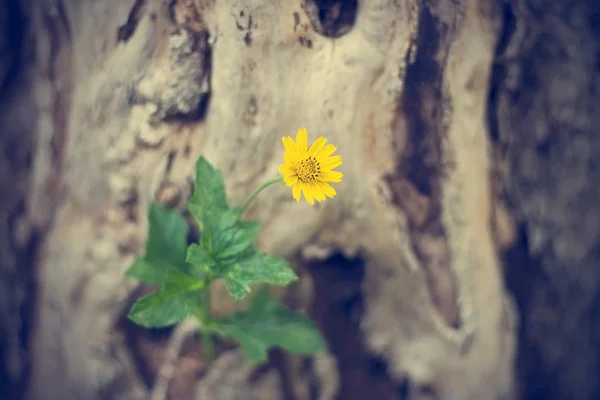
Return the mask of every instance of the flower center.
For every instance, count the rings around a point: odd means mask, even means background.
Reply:
[[[301,160],[297,165],[296,173],[300,181],[305,182],[310,182],[316,180],[319,176],[321,172],[321,167],[319,162],[313,157],[309,157]]]

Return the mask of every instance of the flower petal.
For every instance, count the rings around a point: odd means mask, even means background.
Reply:
[[[323,148],[323,147],[327,141],[328,140],[321,136],[311,145],[308,151],[308,155],[309,157],[314,156],[316,156],[316,154],[319,150]]]
[[[293,187],[292,193],[295,200],[298,201],[300,200],[301,190],[302,187],[299,181]]]
[[[320,174],[319,180],[323,182],[341,182],[343,175],[341,172],[335,171],[325,171]]]
[[[325,145],[317,151],[316,150],[315,157],[316,157],[321,160],[328,157],[336,151],[336,147],[332,144],[328,144],[326,145]]]
[[[284,162],[289,164],[294,165],[299,161],[299,156],[297,144],[294,141],[290,136],[286,137],[282,137],[282,142],[285,150],[284,155]]]
[[[306,154],[308,150],[307,137],[307,130],[304,128],[300,128],[302,129],[298,129],[296,136],[296,144],[298,151],[298,159],[303,158]]]
[[[295,175],[284,175],[284,177],[283,179],[286,185],[287,186],[289,187],[296,184],[298,180],[298,177]]]
[[[322,192],[327,196],[331,198],[334,198],[337,193],[333,187],[327,183],[325,182],[318,182],[319,187]]]
[[[313,194],[317,201],[321,202],[327,199],[321,187],[318,182],[312,182],[311,181],[310,186],[313,192]]]
[[[314,196],[313,194],[310,186],[306,184],[305,183],[302,187],[302,191],[304,194],[304,196],[308,203],[312,205],[314,204]]]
[[[337,155],[338,156],[333,156],[328,158],[326,161],[321,164],[323,170],[331,170],[337,167],[342,164],[342,160],[341,156]]]
[[[284,164],[280,164],[279,169],[279,173],[282,175],[286,175],[294,172],[293,171],[293,170],[289,164],[285,163]]]

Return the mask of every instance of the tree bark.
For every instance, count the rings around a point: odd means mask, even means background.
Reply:
[[[29,182],[31,177],[31,164],[35,150],[35,130],[36,119],[33,81],[35,67],[32,59],[31,32],[25,28],[24,14],[16,2],[4,2],[0,3],[0,322],[0,390],[6,399],[17,398],[25,390],[29,368],[30,333],[33,327],[33,319],[35,284],[35,259],[41,233],[29,223],[26,206]]]
[[[506,254],[507,285],[517,300],[523,320],[520,331],[517,370],[524,398],[563,398],[594,399],[600,397],[600,385],[595,374],[600,367],[599,348],[600,264],[600,214],[598,210],[600,169],[597,164],[600,154],[600,140],[598,136],[600,94],[600,32],[599,27],[600,3],[590,0],[541,2],[516,0],[505,4],[507,32],[500,49],[491,107],[491,131],[511,211],[518,225],[518,240]]]
[[[599,361],[587,350],[596,339],[559,347],[571,338],[591,334],[598,318],[591,314],[598,293],[595,251],[599,227],[592,200],[598,198],[596,186],[585,183],[595,175],[595,91],[580,97],[582,90],[597,87],[598,32],[591,29],[592,1],[578,0],[573,9],[532,6],[518,0],[502,5],[490,0],[309,0],[296,2],[184,0],[139,0],[119,1],[43,0],[30,7],[7,1],[0,3],[0,26],[9,29],[6,15],[25,17],[17,28],[22,41],[0,41],[0,54],[12,54],[0,63],[0,149],[11,155],[1,166],[0,241],[3,329],[0,333],[2,375],[16,398],[41,399],[366,399],[503,399],[534,396],[530,371],[541,369],[534,382],[556,381],[546,398],[574,392],[584,399],[598,393],[591,376]],[[239,205],[256,186],[277,174],[282,155],[280,138],[307,127],[311,139],[325,135],[344,158],[337,198],[314,207],[293,201],[288,190],[272,189],[258,198],[247,213],[262,222],[261,248],[291,259],[302,279],[280,295],[288,304],[313,316],[328,340],[329,351],[307,359],[274,351],[267,366],[253,369],[243,363],[237,350],[222,342],[217,362],[208,369],[192,324],[151,332],[128,323],[124,314],[143,290],[123,273],[144,246],[147,208],[153,200],[183,210],[190,192],[195,160],[202,154],[223,172],[231,202]],[[213,303],[219,313],[235,308],[222,288],[216,287]],[[550,324],[544,311],[557,306]],[[568,47],[568,42],[587,47],[581,52]],[[530,25],[537,35],[520,35]]]

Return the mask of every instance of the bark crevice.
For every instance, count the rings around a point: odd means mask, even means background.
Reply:
[[[118,28],[117,33],[117,42],[127,42],[134,33],[141,18],[143,14],[144,8],[146,4],[147,0],[135,0],[135,1],[128,16],[127,21],[123,25]]]
[[[323,262],[309,262],[308,269],[313,279],[315,292],[312,316],[317,322],[329,344],[330,350],[336,358],[340,379],[340,390],[336,395],[336,400],[360,400],[368,398],[386,399],[399,398],[397,394],[402,393],[402,386],[389,377],[386,364],[383,360],[370,353],[364,341],[360,326],[364,309],[362,287],[365,264],[360,258],[350,259],[335,253]]]
[[[334,38],[338,38],[349,32],[352,28],[355,22],[358,9],[358,0],[306,0],[302,5],[312,25],[314,30],[325,37]]]
[[[397,168],[396,176],[389,178],[395,202],[404,212],[408,220],[412,248],[425,272],[431,298],[437,309],[448,325],[456,329],[461,327],[461,315],[458,303],[458,295],[456,277],[452,270],[451,250],[448,241],[447,233],[442,218],[442,181],[446,173],[442,143],[447,130],[443,114],[449,105],[445,97],[443,80],[450,44],[454,38],[452,28],[433,14],[429,5],[422,5],[419,17],[419,25],[415,41],[416,53],[409,53],[407,63],[404,92],[401,103],[402,112],[406,119],[406,150]]]
[[[35,149],[35,127],[37,112],[32,93],[32,72],[34,59],[32,55],[33,39],[29,22],[26,15],[29,10],[17,1],[1,1],[0,6],[0,322],[0,386],[2,394],[8,399],[20,400],[24,397],[31,369],[31,346],[38,292],[36,275],[37,259],[44,234],[43,230],[33,225],[27,216],[27,198],[30,193],[30,186]]]

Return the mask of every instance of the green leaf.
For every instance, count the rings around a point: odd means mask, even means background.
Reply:
[[[203,226],[202,221],[204,217],[203,214],[203,209],[197,204],[193,204],[190,199],[187,204],[187,208],[190,213],[200,228],[203,229]]]
[[[194,193],[188,205],[188,208],[200,226],[201,230],[204,230],[205,217],[212,213],[219,213],[228,209],[226,193],[221,174],[218,170],[214,169],[210,163],[205,158],[200,156],[196,164],[196,176]]]
[[[185,262],[187,247],[188,225],[184,218],[177,211],[152,203],[148,211],[149,229],[148,238],[147,238],[144,257],[138,258],[125,274],[127,275],[136,278],[145,283],[152,284],[161,285],[164,277],[166,268],[172,266],[179,268],[185,271],[187,266]]]
[[[160,265],[176,264],[181,265],[185,260],[187,246],[188,226],[183,216],[176,211],[154,203],[150,205],[149,214],[149,234],[146,245],[146,249],[145,260],[150,263]]]
[[[248,311],[235,313],[217,322],[213,330],[224,336],[230,336],[239,342],[249,362],[259,362],[266,361],[268,350],[273,347],[280,347],[293,352],[306,355],[313,354],[325,348],[326,344],[319,331],[310,319],[282,305],[265,290],[263,290],[253,298]]]
[[[251,290],[250,286],[254,283],[266,283],[280,286],[284,286],[294,281],[298,278],[285,259],[267,254],[259,251],[254,251],[245,258],[234,263],[222,273],[229,293],[236,300],[242,300]]]
[[[203,271],[209,270],[213,268],[217,263],[204,246],[194,243],[188,247],[186,261],[196,266],[198,270]]]
[[[181,321],[188,317],[198,302],[198,295],[200,291],[204,289],[203,282],[196,279],[182,272],[175,268],[169,267],[166,272],[162,288],[156,292],[140,298],[132,307],[128,315],[131,320],[139,325],[147,327],[164,327],[172,325]]]
[[[190,258],[186,260],[194,264],[207,263],[209,258],[214,261],[208,265],[210,267],[221,261],[226,261],[231,262],[233,258],[238,257],[251,247],[252,243],[259,234],[260,226],[258,222],[254,221],[239,221],[240,210],[236,208],[231,208],[218,214],[214,213],[205,216],[204,230],[203,230],[199,246],[193,250],[196,254],[197,260],[192,262]],[[219,268],[212,271],[218,273]]]
[[[218,230],[224,230],[232,227],[234,224],[242,222],[238,220],[241,214],[241,208],[232,207],[222,212],[219,216],[217,220],[217,224],[215,225]]]
[[[267,360],[267,353],[269,349],[269,345],[265,343],[248,331],[246,326],[239,326],[237,321],[229,324],[225,323],[221,324],[216,328],[219,333],[224,336],[228,336],[234,338],[241,346],[247,360],[251,363],[263,362]]]
[[[239,209],[235,208],[228,208],[230,209],[209,212],[203,216],[203,229],[201,233],[201,238],[200,242],[211,254],[215,253],[214,248],[218,239],[215,237],[218,232],[226,230],[234,225],[239,217]]]
[[[189,290],[199,286],[202,282],[198,279],[187,274],[175,268],[169,267],[166,272],[164,282],[164,287],[174,287]]]
[[[147,261],[142,257],[138,257],[126,272],[126,276],[129,276],[137,279],[144,283],[151,284],[160,284],[164,278],[164,268],[160,266],[155,266]]]
[[[220,260],[226,260],[231,258],[240,254],[250,247],[259,233],[260,227],[259,223],[254,221],[238,221],[236,224],[228,228],[219,230],[214,237],[213,252],[215,259]]]

